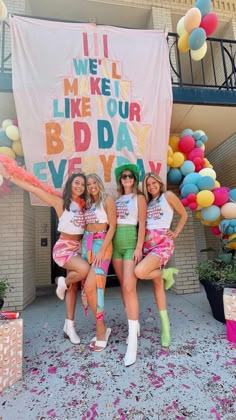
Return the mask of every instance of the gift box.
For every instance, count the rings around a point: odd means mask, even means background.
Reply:
[[[4,389],[12,385],[22,377],[22,355],[23,333],[23,319],[12,319],[10,320],[4,320],[0,321],[0,392]]]
[[[236,342],[236,289],[234,288],[226,288],[224,289],[223,300],[225,317],[226,321],[227,339],[231,342]]]

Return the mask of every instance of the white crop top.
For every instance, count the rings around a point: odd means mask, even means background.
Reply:
[[[99,206],[98,204],[97,208],[94,202],[90,208],[85,210],[85,222],[87,226],[87,224],[102,223],[108,223],[108,221],[107,214],[105,210],[102,201]]]
[[[117,225],[134,225],[136,226],[138,222],[138,208],[137,195],[132,193],[131,194],[123,195],[116,200],[117,218]]]
[[[170,206],[165,196],[165,194],[163,194],[157,199],[155,199],[151,200],[147,207],[147,213],[146,228],[149,229],[159,229],[166,228],[166,229],[170,228],[171,223],[173,218],[173,210]]]
[[[84,212],[76,202],[72,201],[70,205],[70,209],[69,211],[65,209],[62,215],[59,219],[59,222],[57,230],[60,232],[70,234],[84,234],[85,224]]]

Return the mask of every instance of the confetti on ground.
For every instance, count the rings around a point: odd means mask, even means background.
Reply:
[[[56,299],[54,294],[41,296],[23,312],[24,324],[24,341],[23,378],[0,394],[0,412],[3,420],[51,420],[94,420],[98,419],[125,420],[236,420],[236,344],[227,343],[225,325],[216,321],[212,316],[204,293],[180,296],[168,291],[168,305],[173,335],[170,351],[163,350],[160,345],[160,324],[150,284],[139,286],[141,335],[139,339],[137,363],[128,368],[124,368],[123,359],[126,349],[127,325],[118,287],[106,290],[106,320],[112,331],[106,350],[100,353],[93,353],[89,347],[89,343],[94,334],[94,325],[91,313],[88,318],[84,317],[79,296],[77,301],[76,323],[81,339],[81,345],[75,346],[63,338],[64,304]]]

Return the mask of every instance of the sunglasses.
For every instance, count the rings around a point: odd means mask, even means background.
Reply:
[[[124,180],[128,178],[130,179],[134,179],[134,175],[132,173],[130,174],[125,174],[121,175],[121,179]]]

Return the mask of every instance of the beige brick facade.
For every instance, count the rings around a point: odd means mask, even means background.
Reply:
[[[50,209],[45,207],[31,207],[28,195],[16,187],[12,187],[12,193],[0,200],[0,232],[1,236],[0,249],[0,272],[7,274],[11,283],[14,287],[5,303],[5,308],[11,310],[15,309],[22,310],[34,299],[36,286],[51,284],[51,230]],[[199,283],[195,273],[196,261],[207,257],[199,252],[208,245],[215,245],[215,238],[210,232],[210,228],[204,228],[192,212],[189,212],[189,218],[186,226],[176,242],[175,254],[171,263],[175,265],[180,271],[175,287],[175,293],[181,294],[199,291]],[[110,0],[109,4],[150,8],[150,17],[147,23],[147,29],[158,29],[175,32],[176,28],[173,23],[173,16],[182,17],[188,9],[194,5],[195,0],[127,0]],[[231,187],[236,185],[235,168],[235,145],[236,137],[233,137],[213,152],[209,157],[217,173],[217,177],[220,183]],[[227,23],[222,37],[236,39],[236,1],[212,1],[213,8],[218,14],[220,20]],[[26,0],[4,0],[10,13],[30,14],[30,10],[26,10]],[[10,34],[7,34],[7,48],[10,52]],[[47,239],[47,247],[41,246],[41,238]],[[171,57],[173,63],[175,62],[174,51]],[[7,117],[0,114],[0,121]],[[106,5],[107,1],[104,1],[104,12]]]

